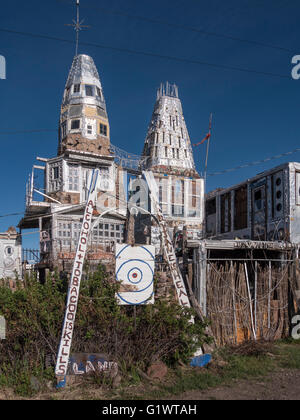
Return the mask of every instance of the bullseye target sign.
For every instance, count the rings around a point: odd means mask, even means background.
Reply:
[[[121,283],[119,292],[117,294],[118,303],[121,305],[133,305],[154,304],[154,289],[153,285],[155,261],[155,246],[132,246],[124,244],[116,244],[116,280]]]

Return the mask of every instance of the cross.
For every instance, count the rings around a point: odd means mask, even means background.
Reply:
[[[76,0],[77,16],[77,20],[73,19],[73,24],[66,24],[66,26],[72,26],[76,32],[76,57],[78,54],[79,36],[79,31],[80,31],[84,28],[88,28],[91,26],[82,25],[82,24],[84,21],[84,19],[80,21],[80,0]]]

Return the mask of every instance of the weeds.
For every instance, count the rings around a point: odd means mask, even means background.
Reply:
[[[111,360],[117,361],[124,376],[131,377],[134,384],[138,382],[137,368],[144,370],[154,361],[162,360],[170,366],[178,360],[187,360],[200,345],[207,341],[204,332],[206,325],[197,321],[194,325],[189,322],[192,313],[190,309],[185,309],[175,303],[170,304],[160,299],[155,304],[136,308],[135,316],[132,307],[118,306],[115,296],[118,286],[107,274],[101,265],[96,273],[89,272],[82,284],[72,345],[72,353],[106,353]],[[0,342],[0,386],[12,387],[18,394],[31,396],[34,391],[31,378],[35,376],[42,385],[54,378],[54,363],[59,343],[64,314],[67,291],[67,283],[57,276],[53,278],[49,277],[42,286],[34,276],[26,280],[26,286],[19,284],[14,293],[6,286],[0,287],[0,314],[6,318],[7,326],[7,339]],[[96,383],[100,383],[99,377]]]

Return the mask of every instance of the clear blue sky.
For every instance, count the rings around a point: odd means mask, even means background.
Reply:
[[[300,4],[295,0],[156,0],[81,0],[81,14],[91,29],[81,32],[81,42],[91,43],[217,64],[223,66],[236,67],[285,76],[281,77],[232,70],[153,57],[82,45],[79,52],[91,55],[96,62],[103,86],[111,125],[111,142],[135,154],[141,153],[155,99],[156,89],[163,80],[178,84],[187,124],[192,141],[199,141],[206,135],[210,112],[214,114],[213,128],[208,171],[213,172],[299,148],[299,100],[300,82],[291,78],[291,58],[300,52],[299,38]],[[71,43],[24,36],[0,31],[0,55],[5,56],[7,63],[7,80],[0,80],[1,118],[0,134],[1,148],[0,180],[1,184],[0,215],[24,211],[25,183],[36,156],[53,157],[57,150],[57,132],[2,134],[6,130],[57,129],[62,94],[75,49]],[[66,26],[75,16],[75,1],[65,0],[13,0],[7,1],[1,0],[0,29],[40,34],[72,40],[75,36],[72,28]],[[300,160],[299,154],[219,176],[209,176],[207,185],[208,190],[229,186],[288,160]],[[278,49],[199,33],[180,28],[132,18],[128,15],[148,18],[284,48]],[[205,145],[194,150],[197,169],[202,172],[205,155]],[[0,232],[18,223],[20,217],[0,218]],[[25,245],[33,245],[33,237],[27,237]]]

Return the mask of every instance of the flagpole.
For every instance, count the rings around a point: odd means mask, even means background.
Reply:
[[[209,135],[207,145],[206,154],[205,169],[204,176],[205,190],[206,192],[206,186],[207,174],[208,160],[209,150],[211,134],[212,124],[212,119],[213,115],[211,112],[210,116],[209,129]]]

